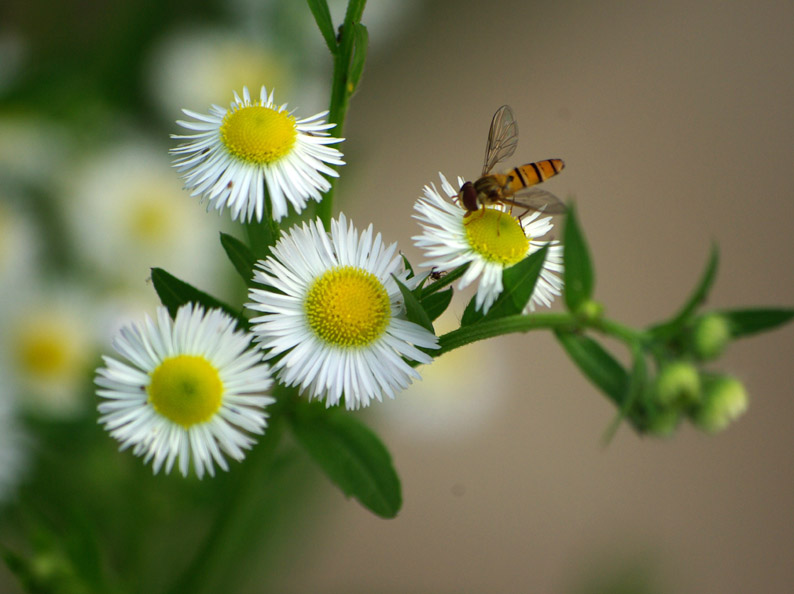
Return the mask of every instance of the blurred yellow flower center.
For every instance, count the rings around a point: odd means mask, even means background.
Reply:
[[[390,301],[387,291],[376,276],[359,268],[348,266],[333,268],[314,281],[307,294],[304,305],[309,325],[318,337],[327,343],[343,347],[360,347],[368,345],[382,335],[388,325],[390,318]]]
[[[280,112],[265,106],[253,105],[230,110],[224,118],[220,130],[221,139],[231,154],[247,162],[258,164],[270,164],[281,158],[293,148],[297,138],[297,130],[294,118],[285,111]]]
[[[75,363],[75,357],[70,346],[68,334],[61,332],[55,327],[39,326],[35,325],[19,333],[16,343],[17,349],[17,360],[21,370],[32,377],[47,378],[56,377],[72,370]]]
[[[509,213],[490,208],[478,210],[465,216],[464,225],[469,245],[486,260],[500,264],[506,267],[518,263],[526,256],[529,248],[529,239],[525,234],[519,222]]]
[[[151,374],[151,381],[147,388],[149,401],[158,413],[187,429],[193,425],[210,420],[220,408],[222,401],[223,384],[215,367],[202,356],[179,355],[164,359]]]
[[[134,206],[130,210],[129,226],[133,237],[142,241],[157,241],[168,236],[168,231],[172,222],[170,212],[164,206],[169,198],[159,195],[151,199],[143,198],[135,201]]]

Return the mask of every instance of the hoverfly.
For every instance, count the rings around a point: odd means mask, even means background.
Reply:
[[[526,164],[515,168],[503,174],[490,173],[496,164],[512,156],[517,146],[518,138],[518,127],[510,107],[504,104],[494,114],[491,124],[485,154],[483,170],[480,178],[473,182],[465,182],[458,193],[458,201],[467,209],[466,217],[489,204],[500,203],[524,208],[528,210],[540,210],[548,214],[562,214],[567,210],[561,200],[552,194],[537,188],[531,187],[559,173],[564,168],[564,162],[560,159],[550,159]]]

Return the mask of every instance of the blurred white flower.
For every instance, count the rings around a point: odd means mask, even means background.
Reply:
[[[228,100],[229,90],[245,87],[258,88],[263,80],[269,81],[269,85],[279,89],[281,93],[291,94],[293,83],[290,66],[284,57],[266,47],[260,40],[222,29],[196,28],[172,33],[155,46],[150,57],[148,79],[152,95],[165,118],[172,119],[180,114],[183,108],[195,111],[202,111],[212,104],[225,105]]]
[[[258,0],[230,0],[227,4],[232,7],[241,26],[250,34],[290,40],[293,51],[302,52],[316,61],[316,57],[327,53],[327,48],[314,20],[308,12],[305,3],[288,0],[272,0],[265,2]],[[369,32],[370,46],[367,51],[371,55],[394,48],[404,32],[422,15],[424,0],[402,0],[396,1],[372,0],[366,4],[362,20]],[[329,0],[328,4],[334,26],[339,27],[343,22],[349,0]]]
[[[98,330],[94,316],[94,303],[90,296],[81,290],[52,283],[35,292],[26,293],[26,305],[12,308],[4,308],[0,315],[0,356],[7,371],[4,381],[15,394],[20,407],[39,416],[55,418],[72,418],[85,409],[90,397],[90,371],[97,349]]]
[[[37,259],[40,249],[40,241],[32,220],[24,213],[14,206],[0,187],[0,300],[3,308],[9,308],[22,297],[25,285],[29,284],[37,272]]]
[[[218,229],[225,221],[208,215],[182,190],[180,180],[171,167],[166,150],[158,145],[141,141],[131,141],[108,149],[76,171],[64,200],[65,218],[77,252],[92,271],[118,284],[144,288],[152,267],[159,267],[206,290],[213,290],[223,286],[226,279],[219,271],[229,271],[218,237]]]
[[[435,359],[432,365],[423,368],[422,381],[411,385],[394,401],[377,408],[377,418],[380,425],[409,439],[429,442],[442,441],[452,442],[470,440],[475,433],[486,431],[505,405],[507,392],[504,378],[509,377],[504,358],[500,356],[498,343],[474,342],[445,354]],[[433,323],[439,335],[459,327],[459,323],[448,311]]]

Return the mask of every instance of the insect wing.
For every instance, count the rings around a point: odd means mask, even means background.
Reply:
[[[488,174],[496,164],[512,156],[516,149],[518,141],[518,127],[511,108],[504,104],[495,113],[492,120],[485,153],[484,165],[482,175]]]
[[[547,191],[536,188],[527,188],[508,198],[501,200],[510,205],[521,207],[551,215],[564,214],[567,210],[564,204],[559,198]]]

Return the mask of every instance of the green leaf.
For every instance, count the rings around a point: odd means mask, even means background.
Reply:
[[[366,0],[350,0],[346,11],[345,20],[345,24],[360,23],[364,9],[366,4]]]
[[[435,292],[439,291],[452,283],[463,275],[469,267],[470,263],[467,263],[445,274],[439,273],[438,279],[433,281],[430,285],[423,287],[422,292],[422,296],[423,298]]]
[[[269,218],[269,213],[261,222],[253,221],[245,223],[246,230],[252,255],[257,259],[264,259],[269,255],[272,247],[277,241],[280,234],[280,230],[277,224]]]
[[[594,273],[587,245],[576,216],[575,208],[572,204],[569,208],[564,228],[563,239],[564,269],[563,274],[565,302],[568,309],[573,312],[577,311],[583,303],[591,299],[594,285]]]
[[[468,303],[461,318],[461,328],[475,324],[483,319],[483,314],[481,310],[477,310],[475,302],[477,296],[473,296]]]
[[[652,334],[658,338],[667,339],[677,335],[690,320],[695,311],[705,300],[715,280],[719,262],[719,251],[717,245],[713,244],[708,262],[698,284],[688,299],[675,316],[668,321],[657,325],[649,329]]]
[[[152,268],[151,277],[156,291],[162,304],[168,309],[170,316],[174,318],[179,307],[191,302],[197,303],[208,309],[216,308],[221,309],[236,319],[240,328],[247,329],[248,323],[234,308],[185,282],[180,280],[164,270],[159,268]]]
[[[433,293],[421,299],[420,303],[431,321],[435,320],[446,310],[450,303],[453,295],[453,290],[450,288],[445,290]]]
[[[625,396],[618,412],[615,418],[605,432],[603,439],[605,445],[609,444],[613,438],[622,420],[629,416],[635,403],[644,399],[649,386],[647,367],[647,363],[642,349],[639,345],[635,344],[632,350],[633,360],[633,364],[631,374],[628,379],[628,383]]]
[[[578,333],[560,330],[555,330],[555,335],[572,360],[589,379],[618,405],[622,406],[626,398],[629,377],[627,372],[617,360],[597,342],[591,338]]]
[[[352,95],[357,88],[363,72],[367,56],[368,42],[368,32],[366,27],[360,23],[354,24],[354,51],[351,59],[351,63],[348,78],[349,93]]]
[[[389,452],[374,433],[350,414],[337,409],[323,409],[315,405],[301,405],[292,418],[292,428],[298,441],[327,475],[342,491],[346,496],[352,496],[368,509],[377,515],[386,518],[396,517],[402,503],[401,486]]]
[[[421,326],[434,333],[432,322],[422,305],[412,291],[397,279],[396,276],[392,275],[402,294],[406,310],[406,315],[407,319]]]
[[[790,321],[794,316],[794,309],[786,308],[749,308],[747,309],[718,311],[717,314],[723,316],[728,320],[731,330],[731,335],[736,338],[746,336],[765,331],[771,330]]]
[[[231,235],[221,232],[220,237],[221,243],[230,261],[248,286],[253,285],[253,270],[256,260],[247,245]]]
[[[461,320],[461,326],[470,325],[480,321],[491,320],[522,313],[531,296],[540,273],[549,247],[545,246],[520,262],[504,270],[502,274],[503,290],[499,295],[486,314],[475,309],[475,298],[473,297],[467,306]]]
[[[410,262],[405,255],[401,253],[400,255],[402,259],[404,268],[407,272],[407,278],[411,279],[415,276],[415,272]]]
[[[326,0],[307,0],[309,7],[331,53],[335,54],[337,50],[337,45],[336,36],[329,8]]]

